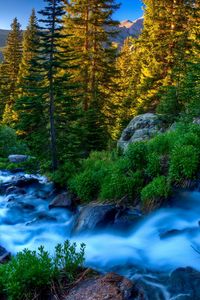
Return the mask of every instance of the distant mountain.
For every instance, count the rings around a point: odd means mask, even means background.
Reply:
[[[125,39],[130,36],[134,37],[138,37],[141,32],[143,28],[143,18],[140,18],[134,21],[127,20],[123,21],[119,24],[119,29],[118,27],[119,33],[112,39],[114,43],[116,43],[120,46],[122,46]],[[10,31],[8,30],[6,30],[0,29],[0,60],[3,58],[2,53],[3,48],[5,47],[7,38]]]
[[[143,22],[144,20],[142,16],[141,18],[137,19],[134,21],[126,20],[121,22],[119,26],[119,33],[115,36],[117,37],[113,38],[113,42],[115,42],[121,46],[122,46],[125,39],[130,36],[133,37],[138,37],[140,34],[143,28]]]
[[[10,31],[8,30],[6,30],[0,29],[0,60],[3,58],[2,53],[3,48],[5,47],[7,38]]]

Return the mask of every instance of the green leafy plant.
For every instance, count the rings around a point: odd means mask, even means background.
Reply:
[[[41,246],[37,251],[33,251],[26,249],[19,253],[14,257],[12,257],[11,261],[6,264],[0,266],[0,291],[6,294],[9,300],[25,300],[23,299],[32,300],[36,295],[40,295],[49,290],[51,283],[59,281],[66,277],[68,282],[70,282],[74,279],[77,274],[79,267],[82,267],[84,260],[84,253],[85,245],[82,244],[79,252],[77,252],[75,243],[71,244],[68,240],[62,245],[60,244],[56,246],[54,258]]]
[[[6,157],[11,154],[22,154],[27,153],[28,150],[25,144],[21,142],[20,141],[17,136],[15,130],[6,126],[0,126],[0,157]]]
[[[175,147],[172,152],[172,154],[170,160],[169,176],[172,181],[180,181],[183,179],[191,179],[194,177],[197,172],[199,165],[199,152],[194,146],[190,145],[184,145],[180,148],[181,147]]]
[[[138,143],[130,144],[127,151],[125,155],[130,161],[131,165],[134,170],[141,169],[143,169],[146,163],[147,157],[147,146],[146,142],[136,142]]]
[[[161,176],[154,178],[153,181],[152,181],[142,189],[141,193],[141,197],[143,206],[143,209],[146,211],[150,211],[155,208],[159,206],[162,202],[164,198],[165,199],[170,195],[171,189],[168,180],[165,176]]]

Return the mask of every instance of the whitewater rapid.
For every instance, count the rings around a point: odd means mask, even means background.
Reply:
[[[111,270],[117,270],[127,275],[132,270],[136,268],[148,271],[169,272],[176,268],[190,266],[200,270],[200,254],[196,250],[200,249],[200,229],[199,225],[200,217],[200,191],[190,192],[185,191],[177,193],[172,207],[158,210],[144,218],[128,232],[118,232],[106,229],[97,233],[93,233],[77,236],[71,236],[71,231],[74,221],[74,217],[73,213],[65,209],[53,209],[49,210],[48,206],[51,199],[45,199],[41,197],[41,193],[47,192],[53,189],[52,184],[47,181],[44,177],[38,176],[40,182],[39,187],[27,187],[24,195],[18,194],[0,195],[0,245],[4,247],[12,253],[16,253],[24,248],[37,249],[42,243],[52,254],[55,245],[69,239],[79,245],[82,242],[86,244],[86,265],[105,272]],[[0,180],[2,183],[14,181],[19,174],[14,175],[7,172],[0,172]]]

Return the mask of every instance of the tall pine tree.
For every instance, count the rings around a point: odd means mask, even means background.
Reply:
[[[0,101],[1,105],[1,113],[2,113],[1,117],[3,123],[11,126],[16,122],[17,117],[14,111],[13,106],[17,97],[17,84],[19,72],[19,67],[21,62],[22,52],[22,33],[19,22],[16,17],[11,25],[11,30],[8,36],[7,43],[4,53],[4,61],[1,65],[0,72],[0,77],[1,97]]]
[[[57,169],[58,163],[67,158],[72,157],[78,146],[77,136],[75,134],[77,121],[76,114],[78,110],[74,98],[74,92],[75,86],[70,81],[70,76],[68,73],[68,63],[72,58],[71,54],[68,50],[68,45],[62,46],[62,41],[65,36],[62,32],[62,18],[64,11],[62,3],[58,0],[46,0],[47,6],[39,13],[43,16],[39,22],[44,25],[39,28],[39,42],[27,73],[22,79],[24,96],[18,99],[16,107],[20,117],[18,127],[29,141],[29,144],[36,153],[40,152],[39,156],[47,160],[51,157],[53,171]]]
[[[135,113],[143,112],[149,110],[154,110],[160,101],[160,88],[164,86],[171,86],[178,85],[186,69],[186,64],[191,55],[192,45],[190,39],[190,17],[194,10],[194,1],[180,0],[161,0],[157,1],[153,0],[144,0],[145,8],[144,30],[136,43],[137,43],[136,51],[140,51],[140,68],[139,75],[135,82],[133,80],[132,85],[134,88],[135,93],[133,93],[133,105],[135,108]],[[135,66],[138,66],[137,61]]]
[[[72,69],[71,73],[74,81],[80,83],[80,95],[79,100],[82,104],[83,114],[84,116],[83,121],[86,127],[85,144],[87,151],[94,149],[100,149],[105,147],[108,137],[107,133],[110,120],[110,112],[111,108],[110,95],[112,92],[114,83],[113,78],[115,75],[115,69],[116,49],[112,46],[111,37],[115,32],[114,28],[118,23],[112,20],[112,13],[119,7],[114,0],[106,0],[102,1],[96,0],[88,1],[73,0],[66,4],[67,15],[64,19],[64,28],[66,33],[72,33],[66,40],[70,45],[76,54],[78,64],[81,67],[77,69]]]

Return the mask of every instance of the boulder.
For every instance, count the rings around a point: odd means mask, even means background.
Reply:
[[[24,162],[28,160],[29,156],[25,155],[20,155],[16,154],[14,155],[10,155],[8,156],[8,160],[12,163],[19,163]]]
[[[80,233],[90,231],[97,229],[101,229],[102,227],[106,228],[105,227],[114,223],[115,218],[117,211],[116,207],[114,205],[106,204],[97,204],[93,203],[86,206],[82,208],[77,216],[72,232],[77,234]]]
[[[195,124],[200,125],[200,117],[197,117],[193,119],[193,124]]]
[[[187,268],[179,268],[172,272],[171,276],[170,277],[170,283],[169,290],[171,294],[174,298],[178,299],[199,300],[200,298],[200,288],[199,290],[200,284],[200,272],[190,267],[185,267]]]
[[[49,207],[50,209],[55,208],[64,208],[72,210],[74,208],[74,204],[71,197],[68,192],[64,192],[58,195],[50,202]]]
[[[14,186],[9,186],[6,190],[6,195],[15,194],[19,194],[17,195],[22,194],[20,195],[25,194],[26,194],[26,191],[24,189]]]
[[[39,184],[39,179],[35,177],[30,177],[32,176],[28,177],[24,176],[20,176],[18,177],[17,177],[15,182],[13,182],[16,187],[18,187],[23,188],[33,184]]]
[[[72,289],[64,299],[65,300],[122,300],[144,300],[146,299],[144,294],[140,287],[133,282],[121,276],[114,273],[109,273],[103,276],[99,276],[95,278],[83,280]]]
[[[130,229],[137,223],[141,220],[142,215],[140,211],[136,209],[130,209],[125,207],[108,204],[101,204],[93,203],[86,206],[82,207],[77,215],[72,232],[74,234],[86,232],[96,230],[108,227],[114,230],[121,230],[125,229],[126,232]]]
[[[0,264],[5,262],[9,260],[10,256],[10,254],[4,247],[0,246]]]
[[[129,144],[137,142],[142,141],[148,140],[153,137],[157,134],[165,131],[165,125],[158,115],[151,113],[147,113],[145,114],[139,115],[132,119],[128,125],[124,130],[118,142],[118,147],[122,149],[124,151],[126,150]]]

